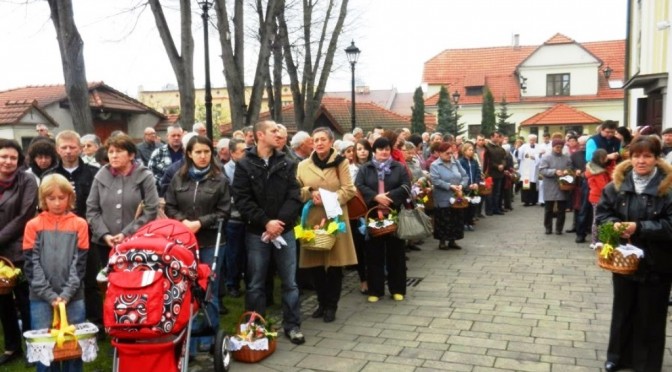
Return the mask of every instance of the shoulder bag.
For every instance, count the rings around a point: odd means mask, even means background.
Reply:
[[[397,237],[402,240],[421,240],[432,236],[433,232],[433,227],[431,219],[421,209],[417,208],[410,189],[407,185],[403,185],[404,190],[408,193],[410,201],[411,208],[401,207],[398,214],[398,228],[396,232]]]

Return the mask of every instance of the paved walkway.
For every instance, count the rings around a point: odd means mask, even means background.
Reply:
[[[405,302],[395,302],[388,297],[370,305],[358,291],[356,274],[350,271],[335,322],[328,323],[305,316],[302,327],[307,339],[305,345],[295,346],[280,336],[277,352],[255,366],[233,362],[230,370],[261,371],[291,371],[314,370],[341,371],[424,371],[437,370],[460,371],[538,371],[547,372],[600,371],[604,362],[611,308],[610,273],[596,267],[594,254],[587,244],[574,244],[574,234],[543,235],[542,218],[543,210],[539,206],[525,208],[516,203],[515,210],[504,216],[492,216],[478,222],[475,232],[467,232],[460,251],[438,251],[436,241],[427,240],[421,251],[409,253],[408,276],[422,279],[416,286],[409,287]],[[304,315],[313,311],[314,297],[304,299]],[[672,371],[668,339],[668,353],[664,369]]]

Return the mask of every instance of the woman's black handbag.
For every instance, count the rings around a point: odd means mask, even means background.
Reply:
[[[431,219],[421,209],[417,208],[409,187],[403,186],[409,195],[411,208],[400,208],[398,215],[398,227],[396,233],[397,237],[402,240],[421,240],[432,236],[433,232],[433,227]]]

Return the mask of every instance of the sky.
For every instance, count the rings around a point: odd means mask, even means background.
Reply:
[[[400,92],[412,92],[421,84],[423,63],[447,49],[492,47],[512,45],[513,34],[519,34],[520,45],[539,45],[559,32],[579,42],[625,39],[627,0],[350,0],[350,9],[334,60],[334,68],[327,86],[328,91],[350,91],[351,71],[344,50],[353,40],[361,52],[356,68],[356,84],[378,89],[396,88]],[[149,8],[130,16],[126,10],[143,0],[73,0],[76,23],[83,38],[87,80],[101,81],[133,97],[137,97],[138,89],[157,90],[176,81]],[[55,33],[46,1],[24,0],[0,0],[0,90],[30,85],[63,84],[63,76]],[[194,63],[196,87],[204,87],[203,27],[201,19],[196,13],[193,18],[195,47]],[[209,28],[210,59],[212,87],[225,86],[216,31]],[[176,22],[175,12],[167,9],[168,22]],[[176,4],[176,1],[161,1],[166,4]]]

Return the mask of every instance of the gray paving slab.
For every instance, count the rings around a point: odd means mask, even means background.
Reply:
[[[611,314],[611,275],[595,266],[595,255],[586,244],[575,244],[573,234],[545,235],[542,223],[543,207],[524,208],[515,202],[515,210],[503,216],[491,216],[478,221],[475,232],[466,232],[461,251],[439,251],[435,240],[427,238],[420,251],[408,252],[408,276],[422,279],[416,286],[408,288],[404,302],[396,302],[387,297],[372,305],[359,293],[357,272],[347,270],[336,322],[327,324],[309,317],[316,303],[313,292],[307,291],[302,298],[303,325],[307,338],[306,345],[293,346],[282,336],[275,354],[256,365],[233,364],[232,370],[265,371],[269,370],[392,371],[496,371],[567,372],[600,371],[604,361]],[[672,371],[672,337],[668,337],[663,371]],[[205,370],[199,356],[200,371]]]

